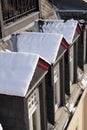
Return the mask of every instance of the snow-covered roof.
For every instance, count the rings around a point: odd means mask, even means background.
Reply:
[[[71,19],[72,20],[67,20],[66,22],[62,20],[41,20],[45,22],[44,23],[42,26],[43,27],[39,26],[41,27],[44,33],[49,33],[47,32],[52,33],[58,33],[62,34],[68,43],[71,44],[73,41],[76,30],[76,29],[78,22],[79,21],[75,20]],[[39,20],[36,21],[36,22],[37,23]]]
[[[57,57],[58,52],[63,36],[64,35],[58,34],[45,33],[31,32],[22,32],[24,33],[20,33],[20,35],[17,35],[17,50],[20,52],[27,52],[36,53],[40,55],[40,57],[41,57],[50,64],[55,63],[55,61]]]
[[[25,96],[28,89],[36,68],[37,63],[39,59],[39,56],[34,54],[24,53],[17,52],[19,53],[13,52],[0,52],[0,62],[1,60],[0,65],[0,94],[4,94],[8,95],[19,96],[23,97]]]

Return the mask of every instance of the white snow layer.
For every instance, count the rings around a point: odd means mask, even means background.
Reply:
[[[21,53],[17,52],[19,53],[12,52],[14,53],[4,52],[0,52],[0,62],[1,60],[0,65],[0,94],[2,94],[18,96],[24,97],[25,96],[28,89],[29,85],[31,81],[37,64],[39,57],[40,56],[32,54],[26,53]]]
[[[0,125],[0,130],[3,130],[1,123]]]
[[[85,72],[82,78],[81,83],[81,88],[84,89],[87,87],[87,72]]]
[[[45,33],[49,32],[50,33],[57,33],[62,34],[68,43],[71,44],[73,42],[75,31],[76,33],[76,29],[78,22],[77,20],[70,19],[72,20],[68,20],[65,22],[62,20],[50,20],[46,21],[48,20],[44,20],[43,19],[44,23],[42,27],[43,32]]]
[[[24,33],[19,33],[21,34],[17,36],[17,50],[20,52],[25,52],[36,53],[40,55],[40,57],[41,57],[50,64],[55,63],[55,62],[58,52],[63,36],[64,35],[58,34],[45,33],[29,32],[22,32]]]

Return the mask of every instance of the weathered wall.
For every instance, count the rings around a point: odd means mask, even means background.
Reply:
[[[67,130],[87,130],[87,90],[86,88],[81,98],[77,108],[73,117],[71,121]]]
[[[52,7],[47,0],[42,0],[40,1],[40,5],[41,17],[44,18],[52,18],[52,19],[56,18],[56,15]]]
[[[84,115],[83,126],[84,126],[83,130],[87,130],[87,89],[86,92],[84,93],[86,93],[84,97],[84,100],[83,105],[84,105],[83,109]]]

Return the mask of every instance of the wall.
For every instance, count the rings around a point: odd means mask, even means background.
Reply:
[[[84,91],[79,103],[77,108],[71,121],[69,125],[67,130],[87,130],[87,89],[84,90],[86,91]]]
[[[55,19],[56,17],[56,15],[52,7],[48,1],[46,0],[41,0],[40,6],[41,16],[43,18],[47,18],[50,19],[48,18]]]
[[[83,130],[87,130],[87,90],[86,90],[84,98],[83,107],[84,116],[83,120],[84,118],[83,122],[83,126],[84,126]]]
[[[0,93],[0,123],[2,124],[3,130],[27,130],[25,121],[24,108],[24,103],[23,98],[17,97],[1,95]]]

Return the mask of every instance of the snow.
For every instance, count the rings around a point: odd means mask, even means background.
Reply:
[[[3,130],[1,123],[0,125],[0,130]]]
[[[62,20],[43,20],[44,22],[43,26],[42,24],[42,29],[44,33],[49,33],[47,32],[52,33],[57,33],[62,34],[68,43],[71,44],[73,42],[74,36],[78,22],[79,21],[75,20],[71,19],[72,20],[68,20],[65,22]],[[38,22],[37,20],[36,22]],[[41,25],[40,26],[41,28]]]
[[[83,89],[87,87],[87,78],[86,80],[84,79],[81,81],[82,85],[81,87],[83,88]]]
[[[25,52],[36,53],[46,61],[50,64],[56,63],[55,62],[58,52],[63,36],[64,35],[58,34],[45,33],[29,32],[22,32],[24,33],[19,33],[21,34],[17,36],[17,50],[20,52]]]
[[[10,52],[0,52],[0,62],[1,60],[0,65],[0,94],[11,95],[24,97],[26,94],[30,83],[34,74],[35,70],[39,57],[38,55],[26,53],[22,53],[18,52],[19,53],[12,52],[8,53]]]
[[[87,71],[85,72],[84,73],[80,82],[81,84],[81,88],[84,89],[87,87]]]

